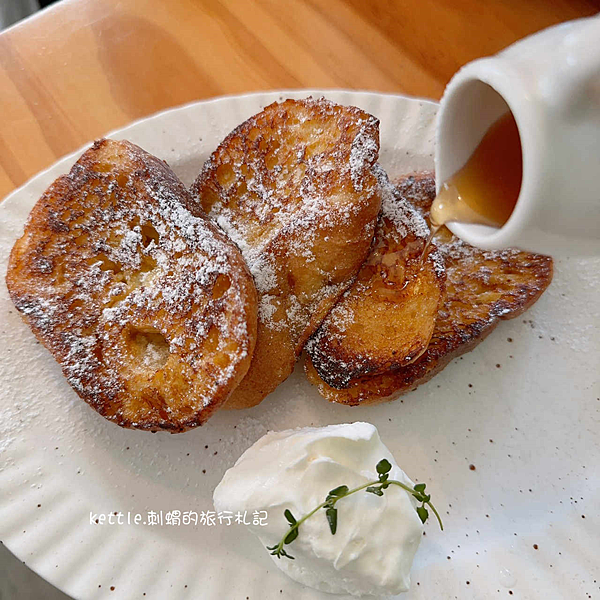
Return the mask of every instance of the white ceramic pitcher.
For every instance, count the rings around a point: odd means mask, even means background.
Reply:
[[[600,16],[568,22],[544,30],[518,42],[496,55],[469,63],[456,74],[446,88],[438,115],[435,164],[438,188],[464,165],[490,126],[508,110],[512,112],[519,130],[523,157],[523,176],[519,198],[511,216],[502,228],[456,223],[448,224],[452,232],[470,244],[487,249],[515,247],[548,254],[600,254]]]

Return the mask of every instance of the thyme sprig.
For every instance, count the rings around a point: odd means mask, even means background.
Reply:
[[[300,519],[296,519],[289,509],[284,510],[284,515],[290,527],[278,544],[267,548],[271,554],[279,558],[284,557],[294,560],[292,556],[285,551],[284,546],[292,543],[298,536],[300,526],[309,518],[323,508],[332,535],[336,534],[338,523],[338,515],[336,503],[340,500],[364,489],[367,493],[371,493],[378,496],[383,496],[386,489],[391,485],[398,486],[416,498],[421,504],[415,508],[422,523],[426,522],[429,516],[429,512],[426,506],[433,512],[437,519],[441,530],[443,530],[443,524],[440,516],[430,500],[430,495],[425,493],[426,483],[419,483],[412,488],[399,481],[389,479],[389,472],[392,466],[387,459],[383,459],[377,463],[376,468],[378,475],[378,480],[372,481],[352,489],[345,485],[339,486],[329,491],[324,502],[319,505]]]

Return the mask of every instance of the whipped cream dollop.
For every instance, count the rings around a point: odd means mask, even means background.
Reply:
[[[275,546],[290,527],[283,514],[287,508],[298,520],[324,501],[329,491],[340,485],[347,485],[350,489],[378,479],[376,465],[383,457],[393,465],[388,477],[414,487],[413,483],[400,468],[380,438],[376,427],[367,423],[358,422],[317,428],[301,428],[279,432],[269,432],[248,449],[226,473],[214,492],[214,502],[216,511],[268,511],[268,526],[249,525],[264,546]],[[396,594],[409,589],[411,565],[422,536],[423,526],[416,512],[417,501],[401,487],[391,485],[381,497],[363,490],[337,501],[337,533],[332,535],[323,509],[301,524],[298,537],[284,549],[296,559],[272,557],[277,566],[294,580],[321,591],[359,595]]]

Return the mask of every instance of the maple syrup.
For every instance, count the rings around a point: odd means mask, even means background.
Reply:
[[[449,222],[459,222],[500,227],[506,223],[516,204],[520,191],[522,176],[522,151],[518,129],[512,113],[507,112],[491,126],[465,165],[445,183],[441,187],[440,191],[434,200],[430,211],[431,235],[423,251],[424,256],[433,237],[441,226]]]

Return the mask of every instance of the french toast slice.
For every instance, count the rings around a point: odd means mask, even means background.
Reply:
[[[439,372],[455,358],[475,348],[503,320],[517,317],[534,304],[551,282],[554,264],[550,257],[512,249],[493,252],[480,250],[463,242],[451,234],[448,229],[442,228],[435,237],[435,242],[445,261],[446,273],[446,299],[437,317],[432,337],[425,352],[414,363],[373,376],[363,376],[350,381],[345,389],[335,389],[323,380],[308,357],[305,364],[308,379],[316,385],[321,395],[330,401],[353,406],[375,404],[392,400],[426,382]],[[430,206],[435,196],[434,174],[424,173],[401,178],[396,185],[400,194],[428,219]]]
[[[218,147],[205,164],[191,190],[200,211],[205,211],[240,247],[254,277],[259,297],[257,344],[249,372],[227,402],[225,408],[244,408],[256,405],[288,377],[304,344],[351,282],[369,251],[380,206],[377,180],[371,169],[379,155],[379,121],[356,107],[344,107],[325,100],[308,98],[272,104],[236,128]]]
[[[445,274],[443,258],[432,243],[424,261],[422,256],[429,237],[429,231],[425,218],[401,196],[398,189],[392,185],[382,167],[377,164],[375,170],[381,191],[382,207],[371,251],[352,285],[327,316],[317,331],[308,341],[305,348],[319,377],[333,388],[345,389],[351,381],[361,377],[382,374],[413,362],[426,350],[432,335],[437,315],[443,302],[445,291]]]
[[[256,338],[257,298],[253,280],[237,247],[205,217],[189,213],[190,194],[167,165],[129,142],[99,140],[83,154],[68,174],[60,177],[45,192],[31,212],[23,235],[12,248],[6,279],[12,301],[40,341],[50,350],[75,392],[104,417],[126,428],[180,432],[204,423],[221,406],[249,368]]]

